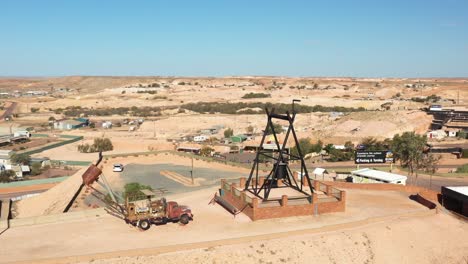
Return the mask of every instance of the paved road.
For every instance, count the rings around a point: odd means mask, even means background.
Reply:
[[[22,196],[23,195],[32,194],[41,193],[46,191],[48,190],[36,190],[32,191],[28,191],[16,192],[12,193],[0,194],[0,199],[10,199],[16,197]]]
[[[3,114],[0,115],[0,122],[4,121],[5,117],[6,117],[13,114],[13,112],[17,105],[17,102],[10,102],[10,106],[5,109]]]

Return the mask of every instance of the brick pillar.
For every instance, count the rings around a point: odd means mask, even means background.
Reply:
[[[241,191],[241,201],[244,203],[246,203],[246,195],[245,191]]]
[[[312,197],[312,202],[313,204],[318,202],[318,196],[315,192]]]
[[[296,171],[293,172],[293,177],[297,180],[299,180],[299,173]]]
[[[308,182],[306,177],[304,176],[302,176],[301,180],[304,186],[308,186]]]
[[[231,185],[230,190],[233,196],[234,196],[234,191],[236,187],[236,183],[231,183]]]
[[[314,180],[313,183],[313,187],[315,190],[319,190],[319,188],[320,182],[316,180]]]
[[[261,187],[259,186],[263,185],[265,179],[264,176],[260,176],[259,179],[258,186]]]
[[[222,190],[226,181],[226,179],[221,179],[221,188]]]
[[[282,208],[283,207],[287,206],[288,202],[288,196],[286,195],[282,195],[281,204]]]
[[[246,183],[246,178],[245,177],[241,177],[240,179],[240,183],[239,184],[241,188],[244,188]]]
[[[256,197],[252,198],[252,205],[253,209],[259,208],[258,207],[258,199],[259,198]]]
[[[331,192],[332,186],[330,185],[326,185],[326,192],[327,196],[331,196]]]

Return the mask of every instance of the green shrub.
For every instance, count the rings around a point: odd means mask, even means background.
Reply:
[[[251,93],[246,94],[243,96],[241,97],[244,99],[261,98],[268,98],[272,96],[270,94],[262,93],[255,93],[251,92]]]
[[[464,164],[466,165],[462,165],[461,167],[457,168],[456,173],[468,173],[468,164]]]
[[[264,111],[257,111],[250,109],[239,111],[239,110],[247,108],[259,108],[263,109],[268,108],[275,108],[275,113],[284,113],[287,111],[291,112],[291,104],[286,104],[278,103],[280,104],[266,103],[257,102],[247,103],[240,102],[238,103],[228,103],[206,102],[199,102],[195,103],[190,103],[179,106],[184,109],[199,113],[203,113],[218,112],[224,114],[258,114]],[[338,106],[322,106],[320,105],[310,106],[295,104],[295,111],[298,113],[325,112],[351,112],[366,111],[366,109],[362,107],[357,108]]]

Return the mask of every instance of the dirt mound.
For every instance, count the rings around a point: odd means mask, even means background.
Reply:
[[[62,213],[82,183],[82,175],[87,168],[83,168],[61,183],[48,190],[40,195],[25,199],[17,202],[16,206],[17,214],[17,218],[23,218],[44,215],[55,214]]]

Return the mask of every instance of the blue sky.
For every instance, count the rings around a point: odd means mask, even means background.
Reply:
[[[344,1],[287,1],[283,0],[257,1],[223,1],[219,0],[205,1],[107,1],[103,0],[47,1],[0,0],[0,76],[120,75],[204,76],[255,75],[304,76],[404,77],[468,77],[468,1],[443,0]]]

